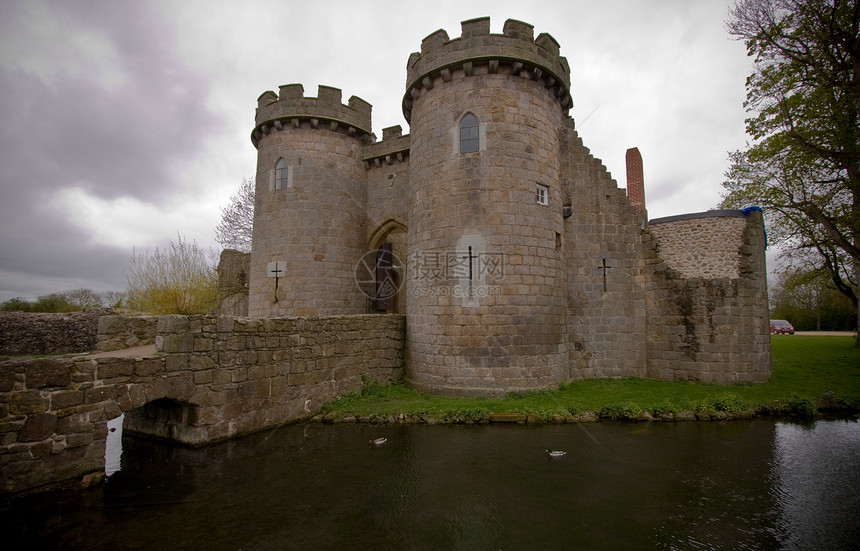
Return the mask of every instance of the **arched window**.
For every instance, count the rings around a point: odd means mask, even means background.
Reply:
[[[289,186],[289,168],[285,160],[281,157],[276,164],[275,171],[274,189],[287,189]]]
[[[460,153],[470,153],[479,151],[479,121],[473,114],[469,113],[462,120],[460,126]]]

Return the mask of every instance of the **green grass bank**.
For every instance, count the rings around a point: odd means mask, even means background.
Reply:
[[[854,337],[806,335],[773,335],[772,340],[773,374],[769,383],[729,386],[684,382],[655,381],[635,378],[586,380],[560,384],[557,389],[523,393],[512,393],[503,398],[462,398],[431,396],[407,388],[401,384],[382,385],[367,380],[362,391],[349,393],[324,405],[316,420],[327,422],[348,422],[483,423],[488,422],[553,423],[595,421],[600,419],[637,421],[751,418],[757,416],[788,416],[811,418],[817,415],[853,415],[860,411],[860,350],[853,347]]]

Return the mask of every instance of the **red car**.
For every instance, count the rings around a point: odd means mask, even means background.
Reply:
[[[790,334],[794,335],[795,331],[793,327],[788,321],[784,320],[770,320],[770,332],[773,334]]]

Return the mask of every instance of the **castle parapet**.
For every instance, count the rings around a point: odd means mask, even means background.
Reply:
[[[383,129],[383,140],[372,144],[366,150],[366,154],[363,160],[365,168],[367,169],[373,166],[379,166],[383,163],[391,165],[396,162],[402,162],[408,158],[411,141],[411,135],[402,135],[402,127],[398,125]]]
[[[411,54],[407,66],[407,84],[403,102],[403,112],[407,121],[411,121],[412,102],[423,90],[433,88],[435,78],[440,78],[446,82],[451,80],[455,71],[462,71],[467,76],[471,76],[478,66],[485,66],[488,73],[504,72],[541,82],[556,96],[563,109],[573,107],[570,92],[570,69],[566,58],[559,55],[559,45],[551,35],[543,33],[535,39],[532,25],[511,19],[505,22],[502,34],[490,34],[490,18],[486,17],[462,22],[461,38],[450,39],[446,31],[440,29],[423,39],[420,52]]]
[[[288,124],[297,128],[304,120],[315,128],[324,125],[335,131],[344,131],[351,135],[362,137],[371,136],[371,105],[357,96],[352,96],[346,105],[342,104],[342,93],[340,89],[322,85],[318,86],[318,97],[305,97],[302,84],[290,84],[279,87],[279,95],[267,90],[259,97],[255,120],[256,124],[251,136],[252,142],[256,148],[262,135],[281,129]]]

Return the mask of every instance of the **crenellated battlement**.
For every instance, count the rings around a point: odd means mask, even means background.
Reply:
[[[462,29],[460,38],[450,39],[446,31],[440,29],[422,40],[421,51],[410,55],[407,65],[407,86],[402,105],[404,115],[407,121],[411,121],[412,102],[425,90],[431,89],[437,79],[447,82],[456,76],[471,76],[477,71],[509,74],[540,82],[556,96],[564,110],[573,106],[570,91],[570,68],[566,58],[559,55],[559,45],[551,35],[542,32],[535,40],[532,25],[511,19],[505,22],[502,34],[490,34],[490,17],[462,21]]]
[[[397,125],[383,129],[383,138],[381,141],[371,144],[367,147],[363,162],[366,170],[373,166],[379,167],[382,163],[391,164],[398,162],[402,162],[408,158],[411,142],[411,138],[409,134],[403,135],[401,126]]]
[[[362,138],[371,136],[371,104],[356,96],[352,96],[346,105],[342,104],[342,91],[337,88],[320,85],[318,89],[318,97],[305,97],[302,84],[281,85],[277,95],[272,91],[267,91],[259,96],[255,119],[256,124],[251,136],[252,142],[256,148],[262,136],[274,130],[279,131],[286,125],[298,127],[305,123],[315,128],[326,127],[334,131],[342,131]]]
[[[320,85],[317,97],[306,97],[301,84],[289,84],[259,96],[252,141],[258,147],[253,246],[248,273],[248,315],[252,318],[405,313],[405,381],[415,388],[433,393],[488,396],[550,388],[568,380],[604,377],[644,377],[717,383],[766,381],[770,373],[764,234],[760,220],[723,212],[676,220],[652,220],[650,229],[605,165],[584,146],[571,117],[570,66],[552,35],[536,33],[533,25],[508,18],[493,34],[489,17],[461,21],[460,37],[439,29],[426,37],[409,57],[402,109],[408,125],[383,127],[378,141],[371,131],[371,106],[355,96],[345,103],[339,89]]]

